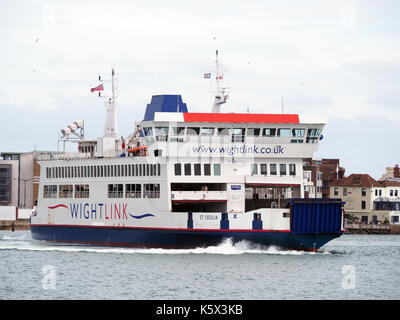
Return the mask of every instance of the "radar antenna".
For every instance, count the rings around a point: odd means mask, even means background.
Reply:
[[[226,103],[226,102],[229,97],[228,93],[227,95],[226,93],[226,89],[228,88],[223,87],[223,72],[220,70],[223,66],[219,63],[218,50],[216,50],[216,73],[217,91],[214,100],[213,108],[212,109],[212,113],[220,113],[220,109],[222,104]]]

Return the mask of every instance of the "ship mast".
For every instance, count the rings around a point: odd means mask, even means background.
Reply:
[[[218,57],[218,50],[216,50],[216,73],[217,91],[214,100],[213,108],[212,109],[212,113],[220,113],[220,109],[222,104],[226,103],[227,98],[229,97],[225,92],[226,88],[223,87],[223,72],[220,71],[221,67],[222,67],[219,62]]]
[[[115,105],[115,94],[116,90],[115,75],[114,68],[112,68],[111,76],[112,92],[112,97],[110,98],[105,102],[106,106],[106,116],[104,130],[103,137],[111,137],[118,138],[117,118],[116,114]],[[99,78],[99,80],[104,81]]]

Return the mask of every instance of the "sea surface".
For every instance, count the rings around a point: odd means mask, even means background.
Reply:
[[[172,300],[222,299],[271,300],[346,300],[359,299],[363,300],[400,299],[400,235],[345,235],[328,243],[315,253],[287,250],[277,247],[264,247],[244,242],[233,245],[229,239],[218,246],[185,250],[116,248],[67,245],[33,241],[29,231],[0,231],[0,299],[79,300],[83,299]]]

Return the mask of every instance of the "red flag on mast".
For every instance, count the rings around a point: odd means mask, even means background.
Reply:
[[[97,87],[91,88],[91,92],[98,91],[103,91],[104,89],[103,84],[98,85]]]

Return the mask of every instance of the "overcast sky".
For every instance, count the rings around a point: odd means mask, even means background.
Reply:
[[[215,89],[215,82],[203,78],[203,73],[214,71],[215,49],[219,50],[224,69],[224,84],[230,88],[230,100],[222,108],[222,112],[246,112],[248,107],[251,113],[280,113],[283,95],[285,113],[319,113],[327,115],[328,121],[316,158],[339,158],[347,173],[367,173],[378,180],[386,168],[400,162],[400,40],[400,4],[399,0],[353,1],[294,1],[207,1],[149,1],[1,0],[0,5],[0,116],[0,151],[56,150],[59,130],[75,120],[84,119],[86,138],[96,138],[102,135],[104,123],[104,102],[89,90],[98,84],[97,77],[109,78],[110,68],[114,65],[118,76],[118,125],[120,135],[127,136],[133,131],[134,123],[143,119],[145,107],[153,94],[181,94],[190,112],[210,112],[212,107],[211,91]]]

